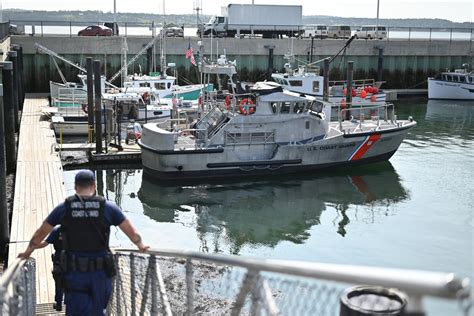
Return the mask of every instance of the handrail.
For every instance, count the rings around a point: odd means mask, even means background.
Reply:
[[[25,264],[27,260],[18,258],[13,259],[15,260],[10,261],[8,267],[0,276],[0,288],[6,287],[11,281],[13,278],[16,272]]]
[[[453,299],[470,294],[470,280],[466,278],[461,278],[452,273],[429,272],[425,271],[375,267],[306,262],[286,260],[246,258],[219,254],[210,254],[184,250],[174,250],[152,249],[145,253],[161,256],[203,261],[220,265],[227,265],[247,268],[251,270],[263,271],[334,281],[357,284],[371,284],[400,289],[414,295],[426,295]],[[138,253],[135,249],[118,248],[111,251],[118,253],[123,253],[127,252]]]

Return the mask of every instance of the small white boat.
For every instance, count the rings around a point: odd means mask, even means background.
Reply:
[[[469,72],[464,69],[459,69],[452,72],[443,72],[438,76],[434,78],[428,78],[428,99],[440,99],[463,100],[474,100],[474,72]]]

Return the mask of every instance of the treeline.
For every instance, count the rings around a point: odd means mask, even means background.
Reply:
[[[40,11],[32,10],[4,9],[3,14],[4,20],[50,21],[92,22],[108,22],[116,20],[114,14],[110,12],[94,11]],[[177,15],[171,14],[164,16],[160,14],[142,13],[117,13],[117,22],[143,23],[151,23],[152,21],[160,23],[164,21],[187,25],[197,25],[197,15],[189,14]],[[450,21],[445,19],[379,19],[379,24],[391,27],[421,27],[444,28],[474,28],[474,23],[470,22],[459,23]],[[330,16],[303,16],[303,24],[345,25],[353,26],[370,25],[376,24],[376,18],[349,18]],[[200,15],[200,23],[206,22],[210,19],[211,15]]]

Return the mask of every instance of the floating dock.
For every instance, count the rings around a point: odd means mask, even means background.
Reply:
[[[9,259],[14,258],[25,250],[31,237],[54,207],[65,199],[66,195],[64,184],[62,164],[59,155],[54,149],[56,145],[56,139],[48,121],[41,121],[41,108],[49,104],[47,99],[28,96],[25,100],[20,126],[13,209],[11,225],[9,252]],[[51,274],[52,266],[51,256],[52,252],[52,245],[41,249],[37,249],[31,256],[36,259],[36,285],[37,315],[56,313],[52,308],[54,300],[55,285]]]

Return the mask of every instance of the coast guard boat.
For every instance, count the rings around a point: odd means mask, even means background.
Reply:
[[[282,173],[312,170],[343,165],[352,165],[387,160],[394,154],[411,128],[417,125],[414,120],[397,120],[392,104],[373,106],[373,116],[367,119],[361,113],[361,107],[351,109],[352,119],[343,121],[346,116],[346,109],[340,110],[338,122],[331,122],[329,118],[331,107],[330,103],[319,101],[314,98],[283,90],[281,86],[272,82],[255,83],[246,95],[233,95],[230,104],[226,102],[224,106],[215,105],[190,128],[179,128],[175,125],[173,129],[166,129],[159,124],[151,123],[144,125],[142,138],[138,143],[141,147],[143,167],[145,174],[166,179],[239,176]]]

